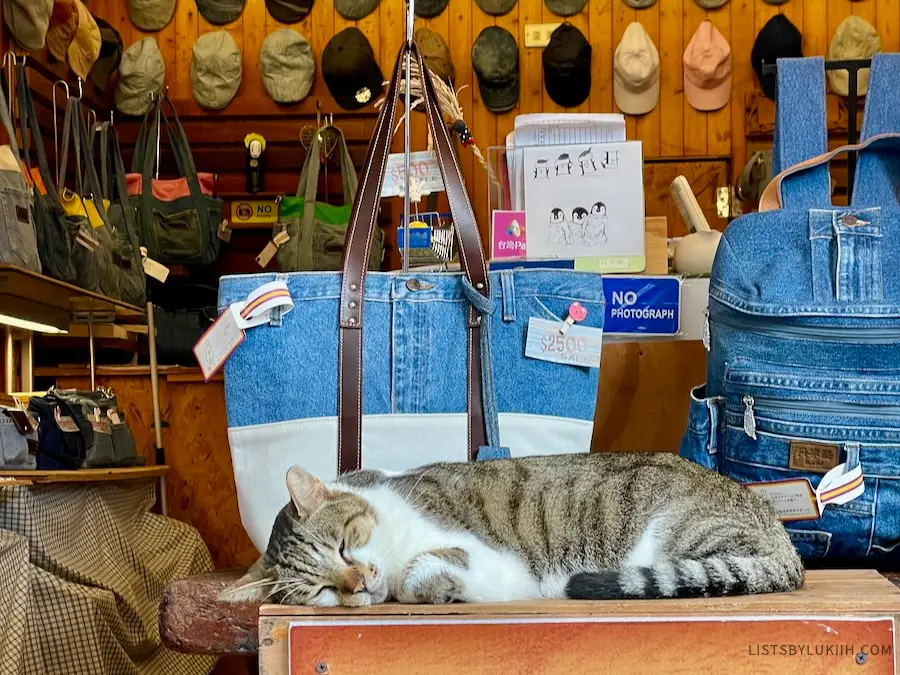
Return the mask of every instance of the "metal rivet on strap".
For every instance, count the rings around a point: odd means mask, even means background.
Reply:
[[[358,304],[354,301],[350,301],[348,306],[349,306],[350,309],[355,309],[357,305]]]
[[[348,323],[351,325],[355,325],[356,323],[356,318],[354,317],[349,317],[348,319]]]
[[[356,291],[358,287],[356,284],[350,284],[350,290],[352,291]]]
[[[479,282],[475,284],[476,288],[476,289],[480,290],[484,289],[484,283],[480,282]]]

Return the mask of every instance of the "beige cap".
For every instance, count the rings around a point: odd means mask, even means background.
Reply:
[[[691,39],[683,55],[684,92],[689,104],[696,109],[702,111],[718,110],[729,102],[731,91],[732,67],[731,49],[726,39],[709,20],[705,20],[700,25]]]
[[[649,112],[656,106],[659,98],[659,52],[641,23],[632,22],[627,28],[614,54],[614,91],[615,101],[620,110],[626,114],[639,115]]]
[[[86,80],[91,69],[99,57],[101,42],[101,36],[99,28],[94,18],[81,0],[75,0],[78,11],[78,26],[73,39],[67,49],[67,59],[70,67],[77,76]]]
[[[862,59],[870,58],[874,54],[881,51],[881,41],[875,28],[859,16],[850,15],[837,28],[830,44],[827,56],[827,61]],[[844,70],[832,70],[827,73],[832,90],[839,95],[847,96],[849,92],[849,73]],[[858,72],[857,79],[858,95],[862,96],[867,92],[869,69],[863,69]]]

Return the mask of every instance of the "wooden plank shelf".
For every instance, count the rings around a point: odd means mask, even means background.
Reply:
[[[4,480],[9,479],[14,482],[26,481],[32,484],[89,483],[102,482],[109,482],[160,477],[166,475],[169,469],[168,465],[153,465],[155,466],[112,468],[105,468],[70,470],[42,470],[0,471],[0,487],[7,484]]]
[[[503,672],[580,673],[772,673],[795,672],[800,647],[810,654],[815,672],[856,673],[864,662],[867,672],[894,673],[894,621],[900,613],[900,590],[874,570],[810,570],[804,588],[793,593],[682,600],[576,601],[554,600],[499,604],[402,605],[388,604],[351,610],[263,605],[260,609],[260,674],[271,675],[317,672],[363,672],[373,675],[403,672],[488,674],[498,672],[497,664],[504,663]]]

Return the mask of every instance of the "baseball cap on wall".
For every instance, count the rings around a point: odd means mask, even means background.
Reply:
[[[441,14],[448,4],[448,0],[416,0],[414,10],[416,16],[423,18],[433,18]]]
[[[517,0],[476,0],[476,3],[484,12],[493,16],[499,16],[504,15],[511,11],[516,4]]]
[[[242,61],[240,51],[234,39],[227,30],[219,30],[199,37],[193,45],[191,71],[192,93],[195,100],[199,105],[207,109],[218,110],[227,106],[236,94],[242,80]]]
[[[755,40],[751,52],[751,62],[759,80],[762,90],[768,98],[774,100],[776,96],[777,77],[776,73],[768,74],[763,73],[763,65],[775,65],[778,58],[798,58],[803,56],[802,49],[802,36],[797,28],[783,14],[776,14],[762,27]]]
[[[472,47],[472,62],[478,82],[481,98],[486,108],[493,112],[505,112],[515,107],[519,98],[519,61],[518,46],[512,34],[504,28],[497,26],[488,26],[479,33]]]
[[[83,79],[87,79],[89,73],[99,56],[101,43],[101,36],[99,28],[94,18],[81,0],[75,0],[79,16],[77,29],[73,38],[67,49],[67,60],[70,67],[77,76]]]
[[[827,56],[828,61],[868,59],[876,53],[881,51],[881,43],[880,38],[875,28],[859,16],[850,15],[837,28],[830,44]],[[849,96],[849,73],[845,70],[831,70],[826,72],[833,91],[841,96]],[[861,96],[867,92],[869,69],[863,69],[857,72],[857,93]]]
[[[334,9],[344,18],[350,20],[359,20],[367,16],[378,7],[379,0],[334,0]]]
[[[442,36],[426,27],[420,27],[415,30],[414,39],[425,59],[427,68],[434,74],[450,85],[455,79],[455,71],[449,48]]]
[[[237,20],[241,15],[244,8],[245,0],[196,0],[197,8],[200,15],[208,22],[214,25],[223,25]]]
[[[306,17],[312,8],[313,0],[265,0],[266,7],[270,15],[279,22],[288,24],[300,22]]]
[[[576,107],[588,98],[591,86],[591,62],[592,48],[580,30],[571,24],[563,23],[554,30],[547,46],[543,49],[542,58],[544,83],[548,94],[555,103],[564,107]]]
[[[297,103],[307,96],[312,86],[315,70],[315,64],[310,43],[303,35],[290,28],[285,28],[267,36],[260,51],[259,64],[264,86],[269,96],[277,103]]]
[[[99,57],[89,73],[89,78],[96,86],[105,91],[112,73],[118,69],[123,51],[123,43],[120,35],[117,30],[104,20],[95,17],[100,32],[101,38]]]
[[[177,0],[126,0],[126,5],[130,19],[135,26],[143,31],[158,31],[165,27],[172,18]]]
[[[616,104],[623,113],[634,115],[641,115],[651,111],[657,104],[659,97],[659,67],[660,63],[658,50],[647,32],[639,22],[632,22],[627,28],[614,54],[614,96]]]
[[[655,4],[656,0],[622,0],[628,6],[635,9],[641,9],[649,7]]]
[[[552,12],[557,15],[565,17],[574,15],[580,13],[587,4],[587,0],[544,0],[546,7]]]
[[[46,37],[46,46],[53,57],[61,61],[65,61],[68,48],[76,33],[79,21],[79,11],[75,0],[55,0]]]
[[[325,46],[322,55],[322,74],[331,95],[340,106],[347,110],[357,110],[374,101],[382,90],[384,78],[368,39],[358,28],[351,26],[334,35]]]
[[[701,111],[711,111],[719,109],[727,104],[731,96],[732,62],[730,45],[710,20],[701,23],[687,47],[683,56],[684,72],[684,90],[687,101],[694,108]]]
[[[31,51],[36,51],[44,48],[53,7],[53,0],[2,0],[2,14],[12,37],[21,48]]]
[[[160,94],[165,83],[165,64],[155,39],[151,37],[147,37],[129,46],[122,55],[115,97],[116,108],[124,114],[137,116],[144,115],[152,108],[152,98]]]
[[[729,0],[695,0],[696,4],[705,9],[716,9],[721,7],[725,5]]]

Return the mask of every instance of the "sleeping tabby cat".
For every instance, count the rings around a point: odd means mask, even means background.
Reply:
[[[370,470],[347,474],[328,486],[296,466],[287,473],[291,502],[277,515],[267,550],[245,577],[223,593],[223,598],[234,602],[266,599],[287,604],[355,607],[395,600],[406,603],[489,602],[536,598],[588,599],[684,597],[791,591],[800,587],[805,574],[788,535],[766,501],[731,480],[667,453],[605,453],[429,465],[399,474]]]

